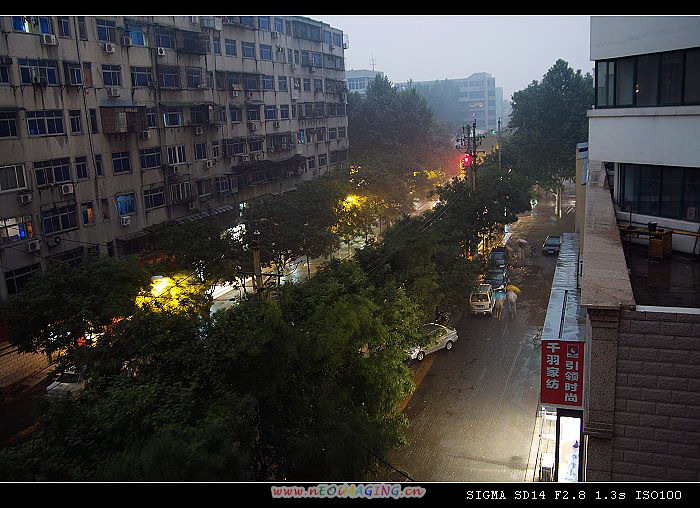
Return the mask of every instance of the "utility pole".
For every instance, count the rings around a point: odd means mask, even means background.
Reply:
[[[254,270],[254,279],[255,291],[259,299],[262,299],[262,289],[263,284],[262,277],[260,261],[260,239],[259,241],[260,234],[257,230],[254,233],[254,238],[251,243],[251,249],[253,254]]]

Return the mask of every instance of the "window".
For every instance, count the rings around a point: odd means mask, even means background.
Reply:
[[[331,38],[331,32],[323,30],[323,42],[327,44],[331,44],[332,39]]]
[[[614,86],[614,72],[615,62],[602,61],[604,62],[596,62],[596,82],[597,98],[596,105],[603,106],[613,105],[613,99],[612,101]]]
[[[121,66],[117,65],[106,65],[102,64],[102,77],[104,86],[121,86]]]
[[[659,54],[653,54],[651,55],[645,55],[637,57],[637,80],[635,89],[636,95],[636,105],[639,106],[657,105],[658,77]]]
[[[253,140],[249,140],[249,152],[251,152],[262,151],[263,147],[262,143],[262,139],[255,139]]]
[[[161,87],[176,88],[180,88],[180,72],[178,67],[161,67],[158,77],[159,83]]]
[[[309,52],[307,51],[302,50],[301,53],[301,65],[308,65],[309,61]]]
[[[82,224],[85,225],[91,224],[95,222],[94,208],[92,200],[87,202],[81,203],[81,208],[80,206],[82,220]]]
[[[260,111],[259,106],[251,106],[253,107],[248,107],[247,112],[247,117],[249,121],[255,121],[260,120]]]
[[[314,92],[317,93],[322,93],[323,91],[323,80],[321,79],[314,79]]]
[[[305,144],[305,131],[303,130],[299,130],[297,133],[297,142],[300,144]]]
[[[237,54],[236,41],[231,39],[225,39],[225,54],[228,56],[237,56]]]
[[[242,52],[243,59],[244,58],[250,58],[254,59],[256,57],[255,50],[255,43],[241,42]]]
[[[146,87],[152,84],[152,76],[150,67],[131,67],[131,82],[133,87]]]
[[[212,142],[212,157],[217,160],[220,156],[220,145],[219,141],[216,141]]]
[[[238,139],[232,142],[232,153],[235,154],[242,154],[246,153],[246,143],[244,139]]]
[[[109,200],[105,198],[101,198],[100,203],[100,207],[102,211],[102,215],[103,221],[104,222],[110,221],[110,209]]]
[[[163,123],[165,127],[174,127],[183,125],[183,115],[182,108],[174,107],[162,107],[163,115]]]
[[[63,37],[71,37],[70,23],[69,18],[64,16],[60,16],[56,19],[58,20],[59,35]]]
[[[29,111],[26,113],[27,119],[28,129],[30,136],[49,135],[54,135],[65,134],[63,122],[62,110],[49,110],[47,111]]]
[[[116,152],[112,153],[113,173],[115,174],[127,172],[131,172],[130,155],[130,151],[124,151],[122,152]]]
[[[281,18],[274,18],[275,27],[275,31],[279,32],[280,33],[284,33],[284,20]]]
[[[288,91],[288,80],[286,76],[278,76],[278,85],[279,91]]]
[[[8,244],[29,239],[33,237],[32,215],[21,215],[14,217],[0,219],[0,245]]]
[[[265,119],[268,120],[276,120],[277,118],[277,107],[273,105],[274,106],[265,106]]]
[[[80,110],[69,110],[69,116],[71,131],[72,134],[81,134],[82,132],[81,117]]]
[[[155,28],[156,47],[168,48],[175,49],[175,38],[174,31],[163,28]]]
[[[149,128],[156,128],[158,127],[157,120],[157,113],[155,108],[147,108],[147,123]]]
[[[293,58],[293,51],[292,49],[288,49],[287,52],[287,60],[290,64],[291,63],[294,61]]]
[[[97,110],[95,109],[90,109],[89,111],[89,115],[91,132],[94,133],[99,133],[99,126],[97,118]]]
[[[328,131],[328,138],[329,140],[333,140],[337,139],[337,129],[335,128],[329,128]]]
[[[33,274],[37,272],[41,272],[40,263],[37,263],[26,267],[4,272],[8,295],[12,295],[17,293],[22,290]]]
[[[16,111],[10,112],[4,112],[0,111],[0,138],[5,137],[18,137],[18,115]]]
[[[67,205],[59,207],[46,211],[41,212],[42,226],[42,232],[46,235],[78,228],[77,219],[76,203]]]
[[[306,129],[306,139],[307,143],[313,143],[313,138],[315,133],[315,129]]]
[[[216,54],[221,55],[221,40],[219,36],[213,36],[213,52]]]
[[[661,74],[660,105],[673,105],[682,103],[683,67],[684,52],[678,51],[676,52],[661,54]]]
[[[89,173],[87,159],[86,155],[81,157],[75,157],[75,163],[77,179],[85,179],[89,178]]]
[[[66,84],[70,85],[79,86],[83,84],[82,68],[79,63],[64,62],[64,68],[65,80]]]
[[[324,128],[318,128],[316,133],[317,139],[317,141],[321,142],[326,140],[326,129]]]
[[[634,83],[635,61],[634,57],[617,60],[616,89],[616,104],[622,106],[629,106],[633,105],[634,95]]]
[[[347,136],[346,131],[346,127],[339,127],[338,130],[338,138],[346,138]]]
[[[234,123],[238,123],[242,121],[242,110],[243,109],[232,106],[230,106],[230,112],[231,122]]]
[[[316,166],[316,157],[314,156],[312,156],[307,158],[307,168],[310,169],[314,169]]]
[[[265,90],[274,90],[274,76],[264,75],[262,77],[262,89]]]
[[[339,47],[343,45],[342,42],[342,37],[340,33],[333,33],[333,37],[334,45]]]
[[[224,122],[225,124],[227,120],[226,115],[226,108],[221,106],[218,108],[219,122],[223,124]]]
[[[12,16],[13,28],[17,31],[39,34],[53,34],[52,20],[46,16]]]
[[[164,186],[160,185],[152,188],[143,190],[144,202],[144,206],[146,210],[149,210],[165,206],[165,197]]]
[[[699,48],[686,51],[685,70],[684,103],[688,104],[695,103],[700,103],[700,48]]]
[[[4,192],[18,190],[27,188],[27,182],[24,176],[24,164],[16,164],[11,166],[0,166],[0,192]]]
[[[96,175],[99,176],[104,176],[102,160],[102,155],[100,154],[96,154],[95,157],[95,165]]]
[[[10,79],[9,66],[4,64],[0,66],[0,84],[8,84],[10,83]]]
[[[318,157],[318,163],[319,167],[328,165],[327,164],[327,154],[319,154]]]
[[[319,67],[323,66],[322,61],[322,54],[317,52],[312,52],[311,55],[311,60],[313,65]]]
[[[197,189],[198,197],[202,198],[203,197],[212,195],[212,189],[211,180],[206,179],[204,180],[197,180]]]
[[[245,90],[259,90],[259,75],[243,75],[243,83]]]
[[[289,119],[289,105],[280,105],[280,119]]]
[[[305,103],[304,106],[304,116],[307,117],[312,117],[313,115],[313,111],[314,107],[313,103]]]
[[[88,40],[87,33],[87,29],[85,16],[78,16],[77,19],[79,38],[82,40]]]
[[[271,61],[272,59],[272,47],[269,45],[260,44],[260,59],[263,60]]]
[[[40,79],[48,85],[59,85],[57,63],[52,60],[43,60],[19,59],[18,62],[20,73],[20,80],[22,84],[31,84],[36,80]]]
[[[139,25],[130,24],[126,24],[126,35],[131,38],[133,45],[147,47],[147,39],[144,33],[143,27]]]
[[[123,216],[128,214],[135,213],[135,195],[136,194],[132,193],[115,196],[116,205],[119,216]]]
[[[303,78],[303,91],[308,92],[310,92],[311,91],[310,78]]]
[[[229,194],[230,190],[230,183],[228,177],[216,177],[216,187],[218,196],[223,196]]]
[[[209,111],[207,106],[191,106],[190,109],[190,125],[201,125],[209,123]]]
[[[203,160],[207,159],[207,147],[206,143],[195,143],[194,146],[194,159],[197,160]]]
[[[176,145],[167,147],[168,157],[168,164],[173,165],[182,164],[187,162],[185,145]]]
[[[92,87],[93,85],[91,67],[91,63],[87,62],[83,62],[83,72],[84,86],[88,87]]]
[[[180,203],[185,201],[189,198],[191,194],[190,189],[190,181],[186,181],[171,185],[171,203]]]
[[[96,23],[97,35],[98,40],[104,42],[116,42],[116,35],[115,22],[101,19],[96,19]]]
[[[265,30],[270,30],[270,21],[269,16],[258,16],[258,18],[259,28]]]
[[[139,150],[140,165],[142,170],[157,168],[162,165],[161,160],[161,147],[153,147]]]
[[[188,68],[186,71],[187,83],[188,88],[196,88],[202,84],[202,68]]]

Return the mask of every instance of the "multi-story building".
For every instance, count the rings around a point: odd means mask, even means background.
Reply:
[[[353,70],[346,70],[346,75],[348,90],[351,92],[357,92],[364,97],[369,83],[375,79],[377,75],[383,78],[384,74],[383,72],[365,69]]]
[[[579,170],[584,213],[577,217],[577,230],[581,232],[581,304],[586,316],[585,352],[586,364],[583,409],[583,478],[588,481],[700,481],[700,304],[698,258],[700,219],[700,17],[591,17],[591,60],[595,60],[595,108],[589,111],[589,141],[578,146],[579,157],[589,159]]]
[[[466,78],[443,80],[446,82],[455,84],[459,89],[459,95],[455,105],[463,115],[465,123],[472,123],[475,118],[477,121],[477,130],[484,132],[497,129],[498,119],[502,116],[503,100],[503,88],[495,86],[495,78],[488,73],[482,72],[473,74]],[[434,81],[410,81],[396,84],[399,89],[407,89],[417,85],[426,85],[434,83]]]
[[[30,276],[52,262],[79,263],[90,252],[111,256],[138,253],[150,226],[192,215],[229,214],[231,224],[246,202],[268,192],[280,192],[346,161],[348,149],[344,57],[347,40],[341,31],[321,22],[298,16],[6,16],[0,18],[0,193],[0,301],[20,290]]]

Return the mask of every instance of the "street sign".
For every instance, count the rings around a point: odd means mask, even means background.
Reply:
[[[581,408],[583,404],[584,347],[584,342],[560,340],[542,340],[541,383],[540,400],[542,404],[574,408]]]

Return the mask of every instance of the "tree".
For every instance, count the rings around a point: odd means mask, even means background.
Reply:
[[[563,180],[573,178],[575,174],[575,160],[573,154],[576,144],[588,139],[588,123],[586,112],[594,102],[594,93],[592,77],[588,72],[583,76],[580,70],[574,71],[565,60],[559,59],[543,77],[541,83],[535,80],[526,89],[513,93],[513,109],[509,127],[517,129],[509,143],[505,146],[504,155],[512,159],[518,171],[527,174],[531,181],[543,188],[554,191],[560,187]]]

